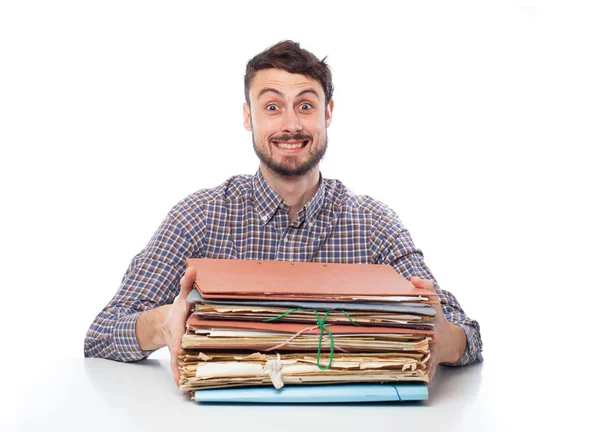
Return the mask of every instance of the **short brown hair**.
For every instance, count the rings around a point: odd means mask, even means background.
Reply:
[[[299,43],[287,40],[278,43],[270,47],[250,60],[247,64],[244,80],[245,94],[246,102],[250,105],[249,96],[249,88],[252,80],[258,71],[273,68],[285,70],[289,73],[300,74],[320,82],[324,91],[326,102],[327,105],[332,98],[333,92],[332,74],[329,66],[325,61],[327,57],[320,60],[312,53],[300,47]]]

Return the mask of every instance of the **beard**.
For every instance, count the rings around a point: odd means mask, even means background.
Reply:
[[[286,177],[303,176],[319,164],[326,152],[328,144],[327,131],[325,131],[325,135],[323,145],[319,147],[314,147],[315,143],[311,138],[311,143],[312,149],[316,149],[313,153],[309,153],[309,157],[304,163],[298,163],[298,156],[285,156],[280,163],[275,162],[272,155],[267,153],[262,147],[258,147],[255,140],[254,133],[252,133],[253,146],[256,154],[262,163],[277,174]],[[308,138],[303,135],[292,136],[291,135],[283,137],[278,137],[282,140],[296,139],[301,140]]]

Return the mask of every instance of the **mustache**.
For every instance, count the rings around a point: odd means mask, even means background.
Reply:
[[[293,135],[289,134],[282,134],[284,135],[275,136],[271,138],[271,141],[284,141],[297,140],[299,141],[312,140],[312,136],[307,134],[297,134]]]

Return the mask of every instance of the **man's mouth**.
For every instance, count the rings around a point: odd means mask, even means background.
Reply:
[[[303,148],[309,144],[310,140],[294,140],[280,141],[274,140],[273,139],[272,144],[279,148],[289,150],[299,149]]]

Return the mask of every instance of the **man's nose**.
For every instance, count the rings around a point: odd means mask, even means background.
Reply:
[[[294,133],[298,132],[298,131],[302,130],[302,126],[300,123],[297,113],[293,110],[288,110],[283,114],[281,128],[283,132]]]

